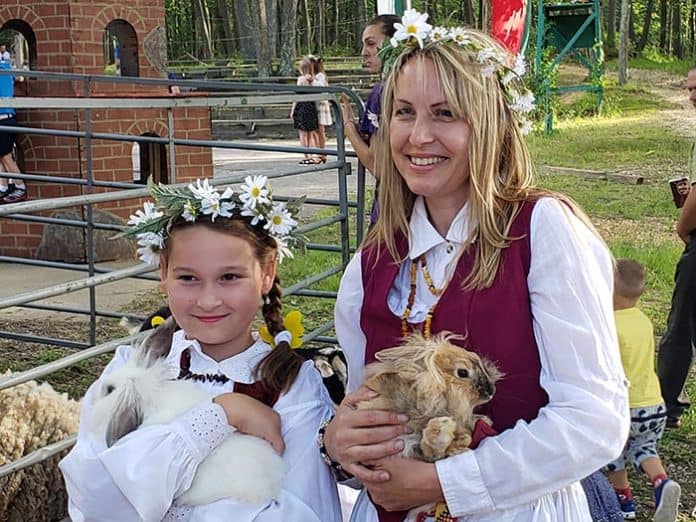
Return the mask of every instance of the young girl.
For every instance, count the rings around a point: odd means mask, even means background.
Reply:
[[[292,106],[290,115],[293,121],[294,128],[298,130],[300,142],[303,147],[314,148],[318,147],[318,130],[319,126],[317,109],[314,102],[294,102]],[[308,86],[315,85],[314,67],[309,57],[305,57],[300,60],[298,67],[300,74],[297,80],[297,85],[304,86]],[[319,163],[309,153],[305,153],[305,158],[299,162],[304,165]]]
[[[333,476],[316,451],[315,437],[321,422],[332,414],[332,403],[312,362],[304,362],[290,350],[291,334],[283,330],[280,287],[275,268],[279,259],[297,240],[294,204],[274,203],[265,177],[247,178],[239,193],[228,188],[221,195],[205,181],[180,189],[150,185],[155,202],[131,217],[129,235],[137,235],[142,259],[160,264],[161,288],[166,292],[173,317],[181,329],[174,332],[166,361],[181,378],[191,379],[212,397],[169,423],[139,428],[109,447],[89,430],[90,409],[104,377],[121,366],[131,357],[131,346],[120,346],[101,378],[90,387],[84,399],[76,445],[60,464],[69,493],[69,513],[73,520],[126,521],[190,520],[195,521],[337,521],[342,519]],[[251,505],[224,499],[200,506],[179,505],[176,500],[190,486],[198,465],[234,430],[264,438],[283,455],[286,471],[280,495],[266,505]],[[263,342],[251,328],[261,302],[264,322],[275,339],[274,348]]]
[[[325,148],[326,144],[326,134],[325,127],[332,125],[331,109],[328,101],[324,100],[316,103],[318,119],[317,144],[318,148]],[[309,55],[309,58],[312,63],[314,76],[315,80],[314,85],[321,86],[329,86],[321,57]],[[318,157],[318,163],[326,163],[326,157],[324,154]]]

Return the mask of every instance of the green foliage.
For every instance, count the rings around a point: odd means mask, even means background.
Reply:
[[[689,59],[680,60],[673,57],[667,56],[659,53],[653,49],[646,49],[641,56],[629,59],[629,69],[636,69],[654,71],[659,71],[668,74],[685,77],[688,72],[694,65],[693,60]],[[606,67],[611,70],[618,70],[618,60],[612,59],[606,61]]]

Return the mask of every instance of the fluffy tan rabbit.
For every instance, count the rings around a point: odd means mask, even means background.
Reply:
[[[367,365],[364,384],[380,394],[377,398],[357,404],[358,409],[382,409],[406,413],[409,417],[409,425],[413,430],[412,434],[404,435],[405,446],[401,455],[429,462],[467,451],[471,442],[471,436],[477,420],[482,419],[490,424],[490,419],[474,413],[474,408],[490,400],[495,392],[495,383],[503,376],[492,363],[474,353],[451,343],[454,334],[440,333],[429,340],[418,334],[409,336],[402,345],[382,350],[376,354],[377,361]]]

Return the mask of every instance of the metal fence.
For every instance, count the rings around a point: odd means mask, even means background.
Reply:
[[[322,165],[307,167],[279,167],[266,174],[269,178],[283,178],[313,172],[318,173],[335,172],[338,194],[336,199],[308,198],[306,203],[331,209],[330,215],[311,220],[300,227],[306,233],[320,228],[339,224],[340,244],[310,243],[307,249],[341,254],[341,263],[299,281],[290,281],[283,294],[335,299],[335,292],[312,290],[312,285],[342,272],[351,255],[351,246],[362,242],[364,209],[365,173],[361,164],[357,170],[357,190],[354,197],[348,194],[347,177],[352,173],[344,142],[342,115],[337,103],[337,96],[344,95],[352,99],[362,112],[362,103],[351,90],[339,87],[308,87],[269,84],[127,78],[24,71],[14,71],[26,78],[50,82],[78,82],[82,87],[82,98],[41,97],[0,98],[0,107],[12,107],[24,111],[54,109],[79,109],[84,116],[84,131],[28,127],[9,127],[0,125],[0,132],[78,138],[84,150],[85,170],[81,178],[42,175],[26,172],[10,176],[20,180],[83,186],[83,195],[28,201],[0,206],[0,219],[11,219],[33,223],[54,224],[81,228],[85,230],[86,263],[80,264],[0,255],[0,263],[16,263],[37,267],[66,269],[83,272],[86,277],[0,299],[0,309],[16,306],[89,316],[89,339],[85,342],[0,331],[0,338],[73,348],[79,350],[68,356],[32,369],[0,378],[0,391],[47,375],[80,362],[113,351],[118,345],[130,343],[142,334],[126,337],[95,346],[97,318],[130,315],[98,308],[95,290],[98,285],[131,278],[157,279],[148,265],[138,264],[121,269],[112,270],[96,267],[93,234],[98,230],[123,230],[121,226],[95,222],[92,205],[104,202],[140,198],[148,195],[148,189],[135,183],[100,181],[94,177],[92,150],[94,140],[159,143],[168,146],[170,183],[176,183],[176,147],[207,147],[273,152],[324,154],[335,159]],[[175,109],[182,107],[243,107],[321,100],[329,101],[336,126],[337,149],[307,149],[295,146],[282,146],[230,141],[181,139],[176,137]],[[127,108],[133,110],[152,107],[167,110],[167,136],[159,137],[93,132],[94,110]],[[94,96],[94,86],[102,83],[144,86],[164,86],[179,85],[182,90],[198,90],[207,93],[190,97],[128,98]],[[71,446],[76,441],[74,436],[35,451],[16,461],[0,466],[1,477],[42,461]],[[81,289],[89,290],[89,307],[85,309],[35,303],[40,300]],[[36,213],[82,205],[86,211],[84,221],[44,216]],[[327,334],[333,327],[332,320],[320,325],[305,336],[305,341],[334,342]],[[239,182],[250,173],[244,171],[230,175],[215,176],[212,185],[225,185]],[[274,194],[274,199],[287,200],[282,194]],[[11,70],[0,74],[14,74]]]

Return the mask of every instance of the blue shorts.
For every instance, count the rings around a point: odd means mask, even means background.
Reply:
[[[666,409],[664,403],[657,405],[630,409],[631,423],[628,441],[621,456],[606,467],[608,471],[624,470],[626,466],[626,461],[630,461],[634,466],[636,470],[640,470],[640,464],[649,457],[658,457],[657,446],[664,431],[666,420]]]

